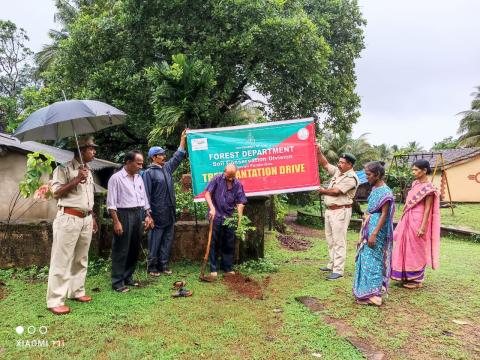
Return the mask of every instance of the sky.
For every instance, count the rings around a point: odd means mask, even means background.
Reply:
[[[417,141],[427,149],[435,142],[449,136],[455,137],[460,118],[457,113],[470,108],[471,94],[480,83],[480,49],[477,38],[476,25],[480,11],[480,0],[359,0],[361,10],[368,23],[365,28],[365,48],[356,63],[357,91],[361,98],[361,117],[353,129],[354,137],[368,132],[368,140],[373,144],[405,145],[411,141]],[[36,52],[49,41],[47,31],[58,26],[54,22],[54,0],[0,0],[0,19],[9,19],[25,29],[30,38],[30,48]]]
[[[471,94],[480,83],[480,48],[476,26],[480,9],[480,0],[359,0],[361,10],[368,23],[365,29],[365,48],[356,64],[356,70],[358,79],[357,92],[361,98],[361,116],[354,128],[354,135],[358,136],[364,133],[369,133],[368,138],[372,144],[382,143],[404,145],[411,141],[418,141],[427,149],[435,142],[449,136],[455,137],[460,118],[456,114],[470,108]]]

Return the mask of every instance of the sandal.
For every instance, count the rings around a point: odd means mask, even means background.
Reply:
[[[418,289],[423,287],[423,284],[421,283],[415,283],[411,282],[409,283],[405,283],[402,285],[404,288],[411,289]]]
[[[126,283],[126,285],[136,287],[140,287],[140,283],[137,281],[134,281]]]
[[[192,296],[193,292],[193,291],[188,290],[182,287],[179,291],[171,295],[171,296],[175,298],[180,297],[188,297]]]
[[[185,285],[186,287],[186,281],[175,281],[173,284],[173,289],[179,289],[184,287]]]
[[[159,272],[149,272],[150,277],[151,276],[158,277],[162,274]]]
[[[129,291],[129,288],[126,286],[125,286],[118,288],[114,289],[114,291],[121,293],[125,293]]]

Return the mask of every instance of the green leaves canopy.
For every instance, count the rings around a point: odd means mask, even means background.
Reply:
[[[222,1],[162,0],[121,0],[113,2],[105,0],[80,3],[79,11],[68,26],[69,38],[60,40],[55,59],[43,74],[46,86],[56,88],[60,99],[60,89],[65,89],[68,98],[93,98],[105,101],[125,111],[129,116],[125,127],[104,132],[97,136],[110,155],[115,153],[116,149],[147,144],[147,138],[153,129],[162,129],[151,134],[156,141],[171,132],[177,140],[180,128],[187,124],[198,126],[217,126],[235,118],[230,116],[231,111],[244,101],[249,99],[246,89],[249,85],[268,97],[272,119],[285,119],[324,113],[327,127],[348,130],[358,117],[359,98],[354,91],[355,84],[354,63],[363,47],[362,19],[356,0],[291,0],[226,0]],[[177,69],[190,68],[192,77],[174,77],[174,63],[180,64]]]

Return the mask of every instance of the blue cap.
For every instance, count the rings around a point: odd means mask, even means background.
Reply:
[[[148,152],[148,157],[150,160],[153,156],[161,154],[165,154],[165,150],[162,147],[156,146],[152,147],[151,147]]]

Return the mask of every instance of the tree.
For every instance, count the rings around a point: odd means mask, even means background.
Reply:
[[[32,52],[25,44],[29,39],[24,29],[18,28],[13,22],[0,20],[0,131],[10,130],[20,111],[18,104],[17,98],[23,88],[33,82],[33,74],[32,67],[27,63]]]
[[[87,1],[75,0],[71,1],[67,0],[55,0],[55,4],[57,11],[54,18],[55,22],[59,23],[61,28],[60,30],[50,29],[48,34],[53,43],[44,45],[40,51],[34,54],[35,60],[38,68],[37,69],[38,73],[41,73],[49,69],[58,55],[61,41],[67,39],[69,35],[69,27],[75,20],[79,12],[80,5],[89,3],[92,1]]]
[[[440,141],[439,142],[435,142],[431,150],[438,150],[451,149],[455,149],[457,148],[459,144],[459,140],[455,139],[451,136],[449,137],[447,137]]]
[[[386,144],[382,144],[378,145],[374,145],[373,147],[375,151],[376,151],[378,155],[378,159],[385,162],[391,159],[395,150],[393,148]]]
[[[379,157],[379,153],[367,142],[367,133],[361,135],[357,138],[353,138],[350,133],[341,132],[336,134],[328,133],[324,134],[321,141],[323,151],[330,163],[336,164],[339,158],[343,153],[348,152],[354,155],[357,159],[355,165],[355,169],[361,169],[365,163],[376,160],[381,160]]]
[[[402,148],[401,151],[407,153],[418,153],[424,151],[424,149],[422,145],[418,142],[414,141],[412,141],[408,143],[407,146]]]
[[[477,86],[477,91],[471,94],[474,98],[471,104],[471,109],[460,113],[458,113],[464,117],[460,120],[460,125],[457,133],[460,135],[459,140],[459,146],[464,147],[476,147],[480,146],[480,86]]]
[[[101,156],[112,156],[118,149],[147,145],[147,138],[153,129],[163,128],[167,114],[154,104],[174,104],[180,94],[189,94],[187,109],[169,119],[176,119],[171,139],[177,139],[181,126],[195,122],[201,125],[216,126],[238,121],[231,113],[238,111],[238,106],[250,98],[246,90],[251,85],[269,99],[272,119],[284,119],[324,114],[326,127],[338,130],[349,130],[358,117],[359,98],[354,91],[355,85],[354,62],[363,47],[363,21],[356,0],[290,1],[259,0],[195,1],[191,0],[149,1],[123,0],[113,2],[106,0],[79,3],[78,13],[68,27],[68,37],[61,40],[53,62],[42,74],[46,85],[65,90],[69,98],[93,98],[105,101],[123,110],[129,115],[126,126],[98,134],[98,140],[108,152]],[[187,66],[193,65],[197,74],[208,73],[215,85],[206,84],[205,88],[195,88],[199,83],[165,77],[165,65],[180,68],[173,56],[185,56]],[[203,104],[201,113],[192,116],[192,110],[201,103],[192,93],[204,98],[209,93],[207,102]],[[173,92],[162,94],[168,84]]]

